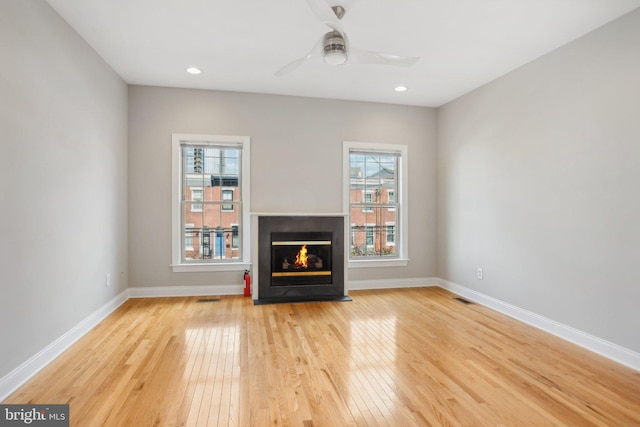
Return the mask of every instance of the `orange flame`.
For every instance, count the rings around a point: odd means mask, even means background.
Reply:
[[[300,267],[308,268],[308,261],[306,245],[303,245],[300,250],[296,256],[295,266]]]

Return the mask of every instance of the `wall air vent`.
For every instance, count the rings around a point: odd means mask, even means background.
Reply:
[[[198,303],[217,302],[221,301],[219,297],[216,298],[205,298],[197,300]]]

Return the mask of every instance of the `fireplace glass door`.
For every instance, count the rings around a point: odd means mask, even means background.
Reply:
[[[332,232],[273,232],[271,236],[271,286],[286,286],[332,284]]]

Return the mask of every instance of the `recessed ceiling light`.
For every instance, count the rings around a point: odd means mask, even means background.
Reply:
[[[408,88],[405,86],[401,86],[403,85],[399,86],[398,86],[393,89],[397,92],[403,92],[407,90]]]
[[[196,67],[190,67],[186,69],[186,72],[190,74],[197,75],[202,73],[202,70]]]

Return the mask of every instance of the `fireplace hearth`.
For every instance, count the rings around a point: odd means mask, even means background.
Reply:
[[[258,220],[258,278],[259,298],[253,301],[257,304],[288,302],[334,300],[351,300],[345,295],[344,280],[345,255],[344,246],[344,217],[322,216],[260,216]]]

